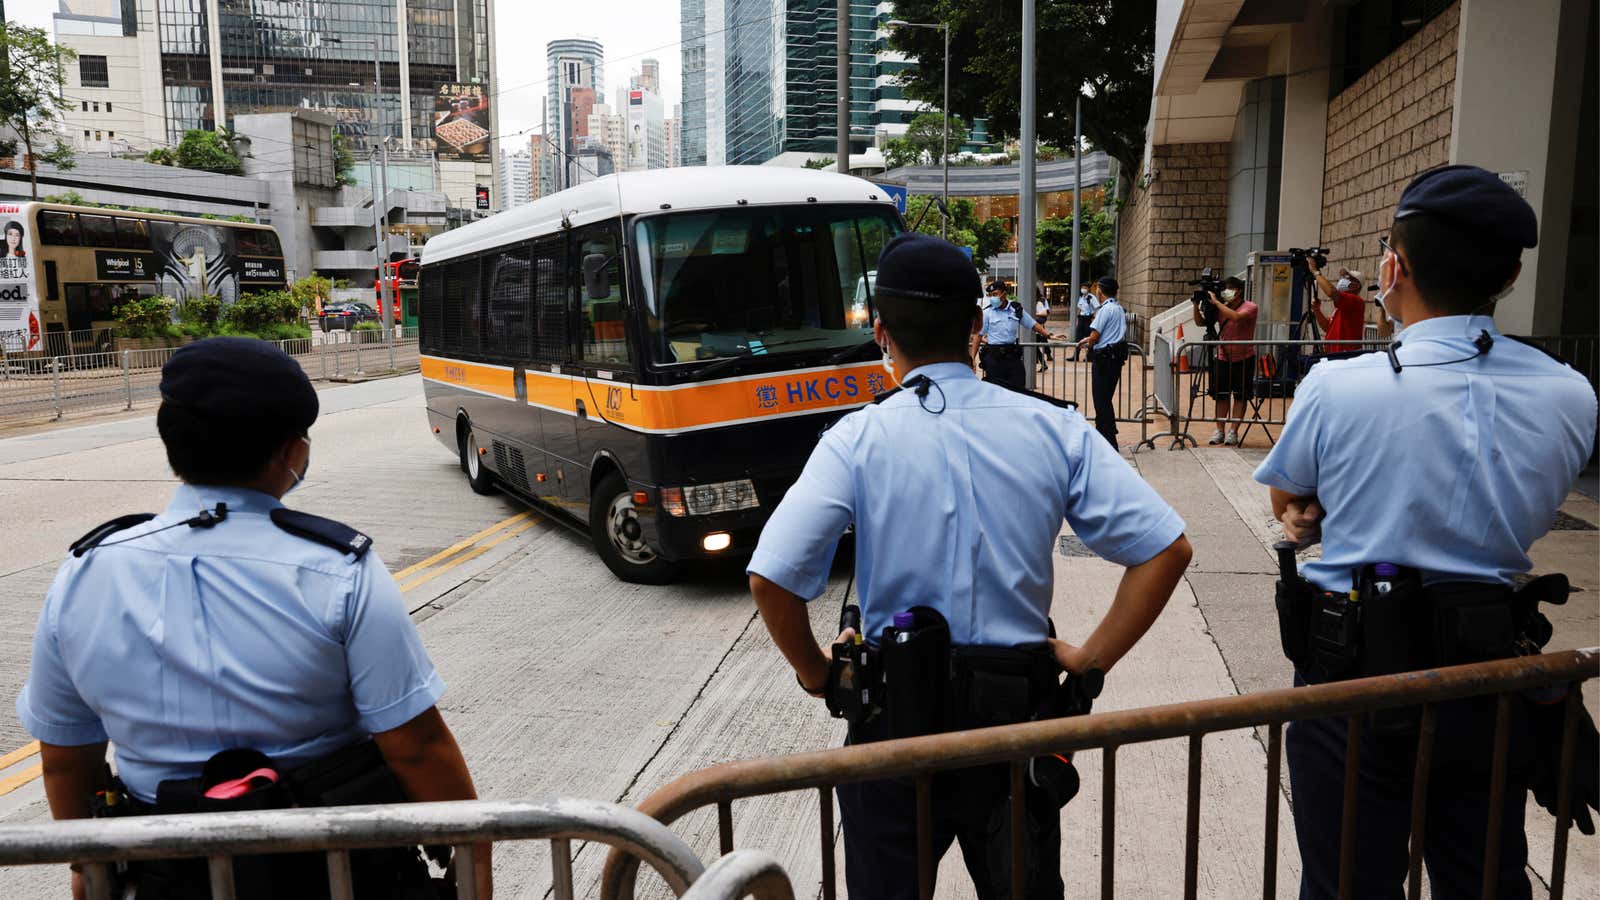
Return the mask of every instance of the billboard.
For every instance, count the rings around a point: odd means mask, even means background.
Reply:
[[[440,85],[435,98],[434,117],[434,132],[436,156],[441,159],[490,162],[492,126],[489,96],[486,84],[447,83]]]
[[[0,340],[4,340],[6,349],[14,351],[38,349],[41,331],[37,305],[38,299],[33,292],[33,282],[29,256],[32,247],[28,233],[28,220],[23,204],[0,204],[0,224],[4,227],[3,241],[0,245]]]

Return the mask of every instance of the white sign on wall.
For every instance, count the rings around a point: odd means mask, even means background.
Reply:
[[[1498,173],[1498,177],[1515,191],[1526,200],[1526,191],[1528,171],[1524,170]]]

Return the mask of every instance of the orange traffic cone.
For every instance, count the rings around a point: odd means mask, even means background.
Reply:
[[[1178,372],[1186,372],[1190,371],[1190,364],[1188,354],[1180,351],[1178,361]],[[1177,325],[1176,334],[1176,342],[1181,346],[1183,339],[1183,326],[1181,323]]]

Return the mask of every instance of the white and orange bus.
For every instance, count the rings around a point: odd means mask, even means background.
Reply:
[[[733,167],[660,170],[607,176],[434,238],[425,246],[419,278],[422,367],[430,425],[480,493],[501,488],[581,520],[606,564],[625,580],[656,584],[672,578],[680,561],[752,550],[767,515],[795,481],[823,428],[884,390],[886,375],[871,335],[871,274],[882,246],[905,226],[883,189],[851,176],[792,169]]]

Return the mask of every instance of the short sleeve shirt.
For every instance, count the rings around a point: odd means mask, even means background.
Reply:
[[[1035,319],[1027,313],[1013,307],[1010,301],[1004,307],[995,307],[992,302],[983,309],[983,325],[981,334],[988,343],[1000,345],[1017,343],[1023,330],[1032,331],[1037,324]]]
[[[1235,320],[1221,320],[1218,338],[1222,341],[1250,341],[1255,339],[1257,319],[1259,310],[1256,304],[1248,300],[1241,303],[1236,311],[1241,317]],[[1235,362],[1247,359],[1255,355],[1256,349],[1253,345],[1224,345],[1219,348],[1219,357],[1226,361]]]
[[[394,582],[374,551],[359,558],[281,531],[268,517],[279,501],[251,490],[180,486],[167,510],[154,520],[110,535],[99,547],[63,563],[47,595],[34,638],[29,677],[15,705],[24,728],[43,743],[73,746],[112,741],[120,777],[137,798],[152,803],[161,780],[197,777],[204,762],[223,748],[256,748],[287,768],[311,761],[378,732],[394,729],[434,706],[444,690]],[[227,518],[211,528],[170,527],[221,501],[227,504]]]
[[[1333,299],[1335,310],[1329,325],[1327,336],[1330,350],[1353,350],[1359,347],[1359,343],[1332,343],[1336,342],[1359,342],[1364,336],[1365,301],[1358,295],[1350,292],[1336,291]]]
[[[944,362],[908,372],[907,381],[925,373],[935,384],[924,398],[907,389],[845,417],[824,434],[796,485],[786,494],[765,527],[748,570],[809,601],[823,594],[838,540],[848,526],[854,526],[856,582],[866,636],[874,641],[895,613],[916,605],[932,606],[948,619],[956,643],[1001,646],[1044,640],[1053,593],[1053,552],[1064,520],[1092,551],[1115,563],[1132,567],[1153,558],[1183,534],[1184,521],[1079,414],[981,381],[965,365]]]
[[[1091,329],[1100,333],[1096,347],[1111,347],[1124,343],[1126,336],[1126,323],[1125,312],[1115,298],[1107,298],[1097,312],[1091,325]]]
[[[1348,591],[1352,569],[1383,562],[1417,568],[1428,582],[1452,580],[1504,583],[1532,568],[1527,549],[1550,529],[1557,511],[1592,451],[1596,432],[1596,394],[1583,375],[1530,347],[1499,335],[1491,318],[1456,316],[1423,320],[1397,335],[1402,372],[1395,373],[1384,353],[1316,363],[1296,391],[1281,438],[1254,473],[1255,480],[1297,496],[1315,496],[1324,510],[1321,559],[1304,565],[1303,575],[1323,590]],[[1473,340],[1485,329],[1495,338],[1489,354],[1474,358]]]

